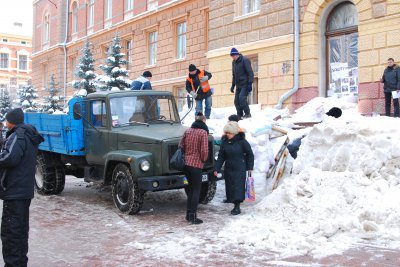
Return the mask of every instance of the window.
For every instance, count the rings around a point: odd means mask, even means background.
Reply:
[[[3,42],[8,42],[8,39],[2,39]]]
[[[0,68],[4,69],[8,69],[9,65],[9,54],[5,53],[0,53]]]
[[[94,23],[94,0],[90,0],[89,2],[88,13],[88,27],[93,27]]]
[[[17,78],[15,77],[10,77],[10,85],[16,86],[17,84]]]
[[[78,7],[77,2],[74,2],[72,6],[72,32],[73,34],[77,32],[78,22]]]
[[[157,45],[157,32],[155,31],[149,33],[149,65],[155,65],[156,63]]]
[[[25,41],[21,41],[21,44],[26,45],[28,43]]]
[[[94,127],[106,127],[107,125],[107,119],[106,106],[104,101],[98,100],[96,100],[91,102],[91,122]]]
[[[18,22],[14,22],[13,25],[17,27],[21,27],[24,25],[22,23]]]
[[[326,68],[327,76],[327,96],[332,96],[341,97],[345,95],[358,95],[358,15],[356,7],[352,2],[344,2],[335,7],[328,17],[326,25],[326,34],[327,54],[328,58],[326,60],[327,64]]]
[[[50,27],[50,19],[49,14],[46,14],[44,18],[43,36],[43,43],[46,44],[49,40],[49,35],[50,31],[49,33]]]
[[[108,20],[106,19],[111,19],[112,17],[112,4],[113,4],[112,0],[106,0],[105,10],[105,14],[106,18],[104,19]]]
[[[76,77],[76,70],[77,62],[76,57],[70,57],[71,74],[71,76]]]
[[[176,49],[177,55],[177,59],[182,59],[186,57],[186,22],[182,22],[177,24],[177,51]]]
[[[132,0],[126,0],[125,4],[126,2],[125,10],[128,11],[133,9],[134,5],[134,1]]]
[[[132,40],[127,40],[126,43],[126,53],[127,69],[129,69],[130,64],[131,60],[132,46]]]
[[[260,8],[260,0],[243,0],[242,3],[242,15],[245,15],[254,12],[258,11]]]
[[[158,4],[158,0],[148,0],[147,3],[147,10],[149,11],[154,9],[157,8]]]
[[[186,100],[188,100],[187,96],[188,94],[185,88],[176,88],[175,91],[177,107],[179,112],[183,111],[185,106],[189,102]]]
[[[19,60],[19,70],[23,70],[26,71],[27,69],[28,62],[28,58],[27,55],[19,55],[18,62]]]

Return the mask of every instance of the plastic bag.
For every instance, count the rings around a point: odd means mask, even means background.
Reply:
[[[246,186],[245,197],[245,201],[250,202],[256,201],[255,200],[256,196],[255,192],[254,183],[254,179],[250,174],[246,179]]]
[[[170,164],[172,168],[179,171],[183,171],[185,164],[184,158],[184,154],[181,148],[178,148],[171,158],[170,160]]]

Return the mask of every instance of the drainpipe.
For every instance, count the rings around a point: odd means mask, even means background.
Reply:
[[[299,28],[300,24],[299,17],[299,0],[293,0],[294,6],[294,84],[293,88],[280,97],[278,104],[274,107],[277,109],[281,109],[284,101],[286,100],[298,91],[299,85]]]
[[[65,38],[63,44],[62,43],[64,54],[64,94],[64,105],[66,104],[66,100],[67,82],[67,54],[66,47],[68,39],[68,31],[69,23],[68,18],[69,14],[69,1],[67,1],[66,6],[67,4],[66,8],[65,29]]]

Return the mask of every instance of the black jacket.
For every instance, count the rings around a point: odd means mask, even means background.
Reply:
[[[200,79],[199,81],[198,75],[200,72],[199,68],[198,70],[197,68],[197,73],[194,75],[190,75],[189,73],[189,78],[192,78],[193,80],[193,84],[195,88],[198,88],[200,84]],[[206,93],[205,94],[202,90],[198,90],[197,93],[197,100],[201,100],[205,98],[206,97],[211,96],[212,94],[211,90]],[[187,79],[186,81],[186,91],[190,94],[191,91],[192,93],[192,88],[191,84]],[[204,70],[204,75],[208,76],[208,80],[210,80],[212,78],[212,74]]]
[[[386,67],[386,69],[384,71],[382,78],[382,80],[384,84],[384,92],[389,92],[393,91],[400,90],[400,68],[396,65],[392,66],[394,67]]]
[[[6,141],[0,155],[0,173],[1,177],[0,190],[0,199],[6,200],[25,199],[32,199],[34,196],[34,183],[36,167],[36,158],[39,144],[45,140],[41,136],[37,131],[34,126],[27,124],[20,124],[15,126],[12,130],[8,131],[6,137]]]
[[[224,162],[225,162],[224,173],[226,192],[228,202],[242,202],[245,198],[245,193],[246,171],[253,170],[254,164],[254,155],[250,145],[245,139],[245,134],[241,132],[234,137],[230,141],[225,135],[222,139],[221,145],[215,169],[218,173],[220,171]]]
[[[253,82],[254,78],[254,74],[252,69],[250,60],[246,57],[240,54],[239,58],[235,61],[232,62],[232,87],[237,86],[237,87],[241,87]]]

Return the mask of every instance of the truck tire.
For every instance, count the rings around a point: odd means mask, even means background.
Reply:
[[[216,181],[210,181],[202,183],[201,188],[199,199],[199,203],[204,204],[208,204],[214,198],[216,191],[217,185]],[[186,195],[188,195],[188,187],[184,187]]]
[[[54,193],[52,194],[59,194],[64,190],[65,184],[65,168],[62,166],[57,166],[55,169],[55,173],[56,179]]]
[[[199,203],[203,204],[207,204],[210,202],[211,202],[215,195],[216,191],[217,185],[216,181],[207,181],[209,182],[202,183],[202,185],[200,193]]]
[[[133,214],[137,214],[140,210],[142,206],[144,197],[144,191],[140,190],[138,186],[138,183],[134,181],[133,176],[129,168],[126,164],[118,163],[114,169],[112,175],[112,194],[114,203],[119,210],[124,213],[132,215]]]
[[[38,153],[37,159],[37,163],[35,177],[35,187],[37,192],[42,195],[46,195],[55,194],[56,184],[56,172],[55,168],[50,167],[50,168],[46,166],[46,161],[45,157],[43,153]]]

